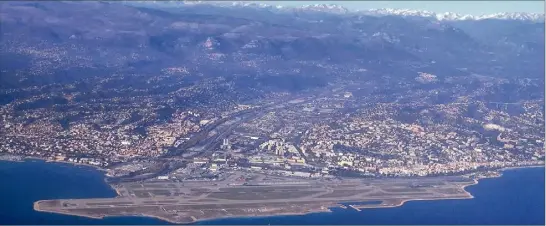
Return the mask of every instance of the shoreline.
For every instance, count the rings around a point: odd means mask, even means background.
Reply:
[[[530,165],[528,166],[519,166],[507,167],[500,169],[500,171],[513,170],[517,169],[532,168],[537,168],[546,167],[546,165]]]
[[[96,219],[101,219],[104,217],[99,217],[87,215],[80,215],[71,213],[55,212],[45,210],[41,209],[40,210],[39,204],[44,201],[48,201],[46,200],[40,200],[33,203],[33,209],[38,212],[51,213],[57,214],[66,215],[76,216],[89,218]]]
[[[39,208],[39,203],[46,200],[41,200],[34,203],[34,209],[41,212],[46,212],[60,214],[71,215],[83,217],[87,217],[95,219],[103,219],[107,217],[144,217],[153,218],[173,224],[191,224],[199,222],[215,220],[234,218],[260,218],[282,216],[300,216],[315,213],[329,213],[333,212],[332,208],[338,207],[343,204],[337,203],[330,206],[324,206],[319,209],[310,211],[293,213],[287,213],[267,215],[235,216],[227,216],[223,217],[207,218],[197,219],[191,218],[195,221],[189,222],[178,222],[159,216],[150,215],[142,213],[143,214],[125,215],[120,215],[88,216],[69,213],[58,212],[43,210]],[[384,201],[380,204],[376,205],[371,205],[367,208],[366,205],[358,206],[360,205],[347,205],[357,211],[368,208],[372,209],[375,208],[394,208],[402,206],[407,202],[412,201],[423,201],[446,200],[468,199],[472,199],[475,197],[465,189],[469,186],[477,185],[480,179],[487,179],[485,178],[481,178],[479,179],[473,179],[473,183],[460,186],[462,190],[465,193],[466,197],[455,197],[423,199],[415,198],[401,199],[393,205],[382,205]],[[118,190],[112,187],[115,191],[119,194]]]
[[[33,203],[33,209],[38,212],[50,213],[57,214],[82,217],[101,220],[99,219],[122,217],[141,217],[157,219],[171,224],[193,224],[199,222],[214,220],[226,219],[247,218],[261,218],[265,217],[286,216],[303,216],[308,214],[317,213],[329,213],[334,212],[330,209],[334,207],[324,207],[320,210],[301,212],[285,213],[278,215],[260,215],[238,216],[231,216],[211,218],[205,218],[197,219],[191,218],[195,220],[191,222],[178,222],[165,218],[161,216],[150,215],[142,213],[143,214],[127,215],[103,215],[99,216],[87,215],[83,215],[71,213],[57,212],[40,209],[39,205],[40,203],[49,200],[40,200]]]
[[[92,218],[93,219],[103,219],[109,217],[144,217],[157,219],[172,224],[191,224],[199,222],[235,218],[259,218],[283,216],[300,216],[315,213],[331,213],[333,208],[338,207],[341,203],[336,203],[336,205],[328,206],[324,207],[324,209],[320,210],[309,211],[301,213],[286,213],[275,215],[264,215],[242,216],[228,216],[216,218],[200,219],[190,222],[176,222],[160,216],[155,216],[146,214],[124,215],[87,216],[68,213],[56,212],[44,210],[41,210],[37,204],[41,201],[45,201],[46,200],[41,200],[34,203],[34,208],[36,211],[52,213],[69,215]],[[401,199],[399,202],[392,205],[383,206],[377,205],[366,207],[365,205],[361,206],[355,205],[347,205],[350,207],[358,211],[368,208],[370,209],[379,208],[394,208],[402,206],[407,202],[414,201],[424,201],[447,200],[456,200],[471,199],[475,198],[466,188],[470,186],[478,185],[480,180],[487,179],[499,178],[503,176],[502,173],[495,176],[483,177],[484,178],[473,179],[474,183],[460,186],[465,193],[467,197],[443,198],[421,199],[417,198],[413,199]],[[496,171],[500,171],[529,168],[540,168],[545,166],[539,165],[533,165],[529,166],[508,167]],[[117,189],[110,185],[111,188],[119,194]]]
[[[483,179],[489,179],[503,177],[503,171],[530,168],[542,168],[546,166],[542,165],[528,165],[526,166],[517,166],[502,168],[491,171],[492,172],[500,172],[496,175],[488,175],[485,177],[473,179],[474,183],[470,184],[462,185],[461,189],[462,189],[468,197],[437,198],[427,199],[400,199],[400,201],[386,206],[375,206],[375,205],[367,207],[366,206],[348,205],[354,209],[379,208],[393,208],[403,206],[406,202],[413,201],[427,201],[442,200],[465,199],[471,199],[475,197],[467,190],[467,187],[479,184],[479,181]],[[143,217],[152,218],[173,224],[179,224],[182,222],[176,222],[160,216],[154,216],[145,214],[125,215],[113,215],[97,216],[81,215],[69,213],[57,212],[44,210],[40,208],[39,204],[45,200],[38,200],[33,203],[33,207],[34,211],[67,215],[71,215],[81,217],[85,217],[95,219],[102,219],[108,217]],[[199,219],[195,221],[182,223],[187,224],[205,221],[233,218],[252,218],[256,217],[260,218],[265,217],[286,216],[301,215],[305,215],[313,213],[323,213],[332,212],[332,209],[340,205],[340,203],[336,203],[336,205],[322,207],[321,209],[299,213],[284,213],[276,215],[263,215],[241,216],[228,216],[217,218],[203,219]],[[102,172],[106,170],[96,166],[94,166],[85,164],[61,161],[54,161],[36,157],[25,157],[18,160],[13,160],[1,159],[5,161],[18,162],[23,162],[27,160],[39,160],[48,163],[55,163],[68,164],[76,166],[91,166],[96,169],[101,169]],[[117,196],[120,196],[120,192],[113,185],[106,182],[106,175],[103,181],[112,189],[116,192]]]
[[[19,159],[0,159],[0,161],[23,163],[26,161],[30,161],[35,160],[42,161],[46,163],[55,163],[69,165],[77,167],[89,167],[102,173],[103,175],[103,182],[107,184],[109,187],[115,191],[117,195],[120,195],[118,191],[109,183],[107,181],[108,176],[106,174],[108,173],[107,169],[103,168],[99,166],[82,163],[77,163],[73,162],[56,160],[52,160],[41,157],[30,156],[10,155],[13,157]]]
[[[79,166],[90,167],[102,172],[107,172],[107,169],[100,167],[101,166],[92,165],[84,163],[78,163],[61,160],[53,160],[45,158],[32,156],[27,156],[11,155],[11,157],[17,158],[19,159],[0,159],[0,161],[15,162],[20,162],[18,163],[24,162],[28,160],[36,160],[43,161],[47,163],[58,163],[76,166]]]
[[[380,205],[383,203],[376,205],[348,205],[351,207],[356,210],[360,211],[363,209],[385,208],[394,208],[402,206],[407,202],[414,201],[425,201],[446,200],[454,200],[467,199],[471,199],[475,198],[471,193],[466,190],[467,187],[477,185],[479,184],[479,180],[484,179],[490,179],[488,178],[483,178],[479,179],[473,179],[474,183],[472,184],[464,185],[460,188],[466,193],[467,197],[463,197],[457,198],[459,197],[452,198],[446,197],[448,198],[440,198],[422,199],[416,198],[404,199],[400,199],[399,202],[394,204],[395,205]],[[498,177],[489,177],[492,178],[499,178],[500,176]],[[365,207],[368,206],[370,207]]]
[[[47,163],[58,163],[71,165],[78,166],[91,167],[99,171],[107,173],[108,171],[107,169],[100,166],[83,163],[77,163],[61,160],[53,160],[47,159],[40,157],[29,156],[11,155],[12,157],[21,158],[16,160],[8,159],[0,159],[0,161],[17,162],[23,162],[26,160],[38,160],[43,161]],[[502,171],[519,169],[530,168],[535,168],[546,167],[546,161],[545,163],[538,165],[511,166],[505,167],[500,168],[488,171],[477,171],[472,173],[487,172],[497,172],[501,173],[498,177],[502,175]],[[398,177],[398,179],[411,178],[420,178],[418,177]],[[105,174],[104,179],[105,183],[109,184],[105,179],[110,177]],[[492,178],[497,178],[495,177],[487,177],[479,179]],[[473,173],[468,174],[460,175],[461,176],[469,175]],[[435,177],[443,177],[443,175],[438,176],[432,176]],[[422,178],[431,177],[429,176],[425,176]]]

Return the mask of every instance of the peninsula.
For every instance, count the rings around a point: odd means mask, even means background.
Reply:
[[[240,172],[235,172],[223,180],[213,181],[197,181],[169,182],[157,181],[121,183],[112,185],[119,195],[114,198],[67,199],[37,201],[34,205],[34,210],[96,218],[101,218],[111,216],[145,216],[158,218],[173,223],[188,223],[210,219],[230,217],[264,216],[283,215],[296,215],[314,212],[327,212],[333,207],[343,207],[347,205],[359,211],[363,208],[397,207],[410,200],[461,199],[472,198],[472,195],[465,191],[464,187],[476,184],[477,180],[459,176],[423,178],[415,179],[334,179],[326,180],[296,179],[259,174],[244,174]]]

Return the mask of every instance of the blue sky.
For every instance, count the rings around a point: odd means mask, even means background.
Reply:
[[[391,8],[402,9],[426,10],[438,13],[449,12],[453,12],[463,14],[479,15],[496,13],[501,12],[521,12],[544,13],[544,1],[268,1],[267,4],[275,5],[296,6],[321,3],[328,4],[336,4],[351,9]]]

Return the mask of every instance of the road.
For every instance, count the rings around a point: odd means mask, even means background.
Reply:
[[[234,113],[228,117],[224,118],[205,126],[201,131],[195,134],[186,142],[174,150],[170,151],[156,159],[160,165],[155,171],[147,171],[145,175],[138,175],[126,176],[115,178],[109,178],[108,181],[112,183],[142,181],[148,179],[154,178],[161,175],[166,175],[183,166],[178,164],[174,167],[168,162],[173,161],[180,161],[187,162],[191,161],[196,157],[206,157],[212,155],[214,148],[221,143],[223,139],[230,135],[234,129],[243,123],[262,116],[269,112],[278,110],[298,104],[303,104],[312,101],[315,95],[298,95],[284,98],[258,107]],[[214,131],[218,134],[209,137],[209,134]],[[187,156],[181,157],[182,154]],[[230,121],[234,123],[229,124]]]

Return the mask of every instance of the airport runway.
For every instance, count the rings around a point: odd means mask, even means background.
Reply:
[[[244,185],[234,179],[240,175],[234,175],[226,180],[213,182],[184,182],[178,183],[164,182],[126,183],[115,185],[119,196],[114,198],[67,199],[59,200],[44,200],[35,203],[35,210],[99,218],[106,216],[118,216],[137,215],[156,217],[175,223],[188,223],[200,220],[229,217],[282,215],[299,214],[327,211],[331,208],[347,202],[357,203],[350,206],[356,209],[400,206],[407,200],[461,199],[473,197],[465,191],[463,187],[477,183],[473,180],[460,177],[427,178],[413,179],[352,179],[337,181],[303,180],[273,180],[262,181],[265,177],[259,177],[254,181],[248,182]]]

